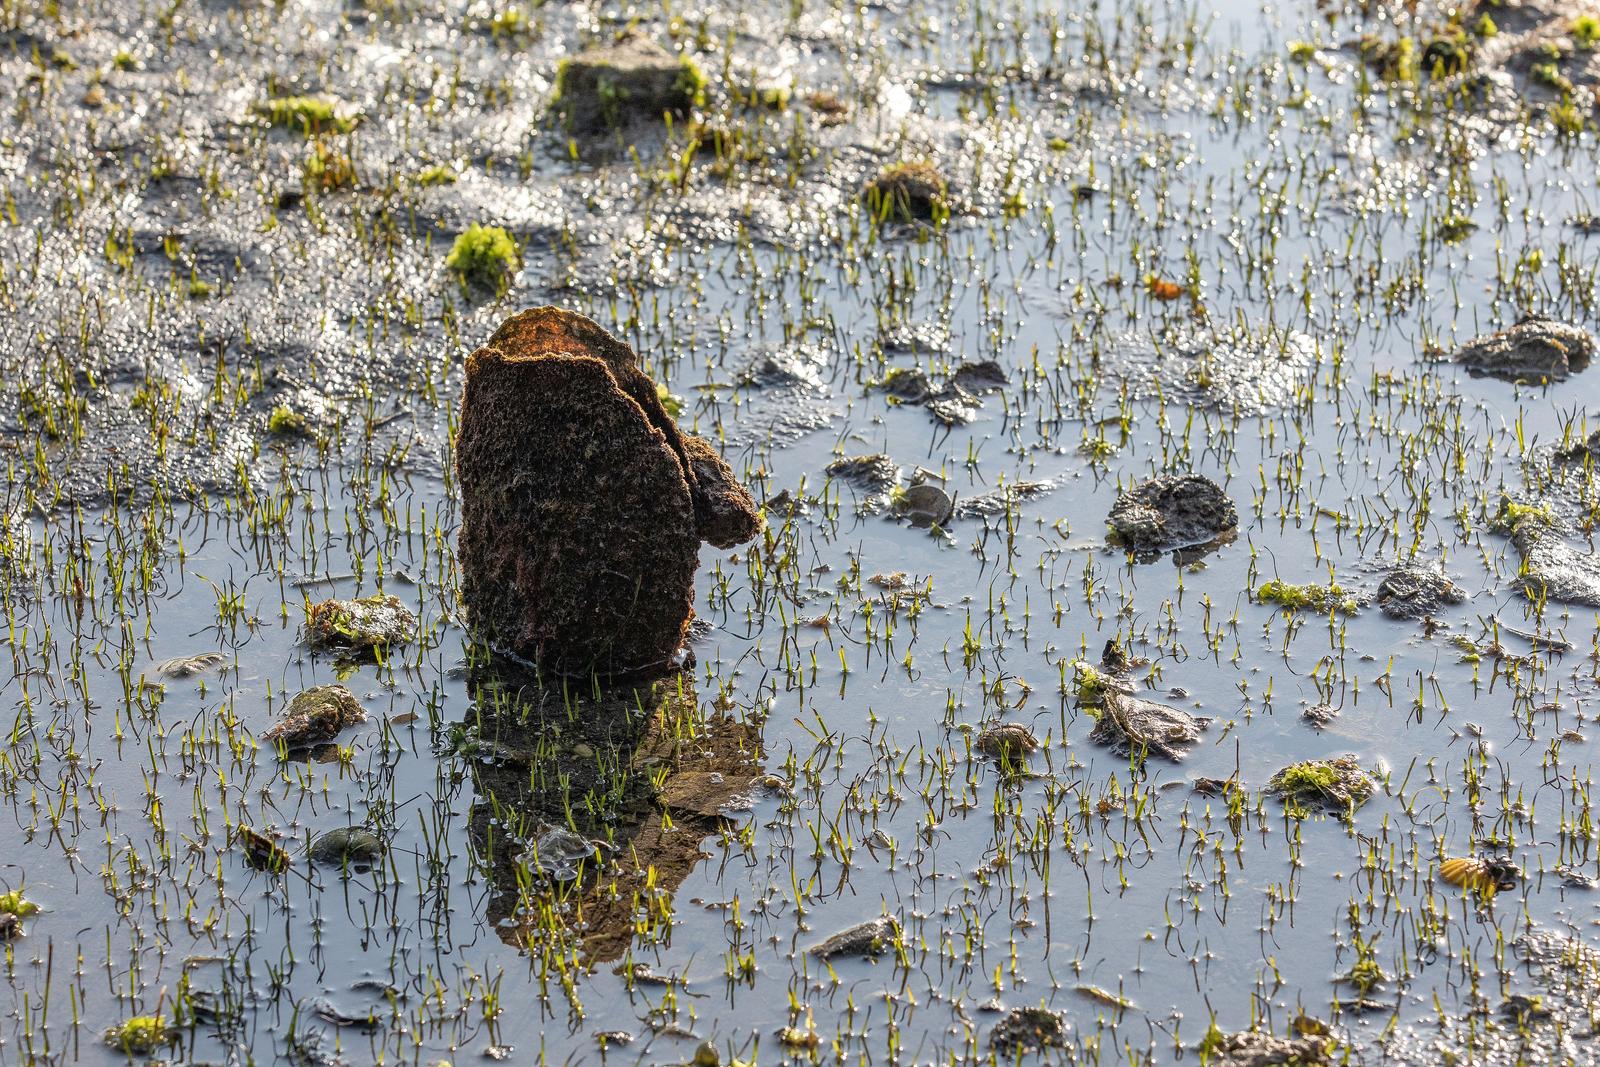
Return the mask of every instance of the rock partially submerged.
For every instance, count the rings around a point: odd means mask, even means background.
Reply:
[[[1201,475],[1160,475],[1147,480],[1122,493],[1113,504],[1107,521],[1117,541],[1135,553],[1157,553],[1168,550],[1191,548],[1220,542],[1237,530],[1238,514],[1233,502],[1216,483]]]
[[[1463,603],[1465,593],[1436,565],[1413,560],[1396,564],[1381,582],[1376,595],[1376,602],[1385,615],[1398,619],[1419,619],[1436,614],[1442,607]]]
[[[283,717],[262,735],[262,741],[274,744],[281,741],[286,748],[291,750],[309,747],[331,741],[345,728],[367,721],[366,712],[350,691],[342,685],[334,684],[310,688],[296,695],[291,701]]]
[[[1312,1034],[1295,1037],[1280,1037],[1260,1031],[1251,1030],[1230,1034],[1218,1034],[1208,1039],[1205,1048],[1210,1057],[1208,1062],[1216,1067],[1315,1067],[1333,1062],[1331,1041],[1326,1035]]]
[[[1090,736],[1092,742],[1114,746],[1122,751],[1149,752],[1173,760],[1180,760],[1199,738],[1208,721],[1176,708],[1108,689],[1100,696],[1100,712]]]
[[[1555,529],[1528,521],[1518,526],[1512,538],[1523,555],[1522,586],[1528,598],[1535,600],[1554,600],[1600,608],[1600,554],[1574,548]]]
[[[886,493],[898,483],[902,468],[887,455],[879,453],[849,457],[833,461],[825,469],[827,474],[873,493]]]
[[[839,932],[808,949],[808,954],[821,959],[830,959],[845,955],[877,956],[895,943],[899,936],[900,928],[898,920],[893,916],[885,915],[853,926]]]
[[[396,596],[376,594],[368,597],[352,600],[327,600],[311,605],[307,610],[306,632],[308,643],[319,649],[367,652],[408,643],[415,637],[418,619]]]
[[[942,488],[929,484],[911,485],[891,498],[894,512],[910,520],[911,524],[918,527],[945,526],[954,513],[954,503]]]
[[[356,869],[373,866],[382,858],[384,851],[382,840],[375,834],[361,827],[347,827],[329,831],[314,839],[308,849],[308,856],[313,862],[331,866],[348,866]]]
[[[653,41],[631,36],[613,44],[588,49],[563,61],[557,72],[553,107],[571,131],[588,134],[638,121],[660,121],[664,115],[683,116],[704,100],[705,78],[698,65],[688,57],[675,56]]]
[[[1582,327],[1539,317],[1529,317],[1506,329],[1470,341],[1457,350],[1452,358],[1473,374],[1515,382],[1561,382],[1587,367],[1596,353],[1595,339]]]
[[[511,317],[469,358],[457,446],[457,469],[463,497],[459,540],[463,597],[470,623],[495,647],[560,674],[625,674],[658,668],[675,656],[692,616],[693,585],[701,540],[726,548],[754,536],[763,524],[752,499],[710,444],[682,434],[661,403],[655,384],[638,368],[633,351],[583,315],[543,306]]]
[[[1054,1048],[1060,1048],[1066,1045],[1070,1028],[1064,1013],[1050,1011],[1041,1007],[1015,1008],[990,1031],[990,1044],[1000,1054],[1007,1057]]]
[[[1352,756],[1347,755],[1330,760],[1308,760],[1290,765],[1277,772],[1268,783],[1267,789],[1285,801],[1314,809],[1348,811],[1366,802],[1375,791],[1375,784]]]
[[[982,753],[1003,762],[1018,763],[1025,761],[1027,756],[1039,748],[1040,742],[1029,728],[1019,723],[1005,723],[990,726],[979,733],[976,744],[977,749]]]

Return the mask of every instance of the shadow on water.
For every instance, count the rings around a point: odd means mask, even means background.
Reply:
[[[458,751],[469,762],[475,791],[466,832],[476,860],[493,882],[485,918],[509,946],[535,948],[542,939],[576,936],[589,963],[608,963],[623,956],[635,936],[665,941],[670,935],[670,898],[704,854],[701,843],[761,785],[762,748],[759,725],[699,707],[692,674],[679,669],[653,679],[619,684],[540,678],[537,671],[500,657],[483,656],[468,673],[472,705],[456,734]]]

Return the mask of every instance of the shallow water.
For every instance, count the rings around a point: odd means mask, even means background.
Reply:
[[[679,1063],[712,1040],[726,1061],[987,1062],[999,1011],[1040,1004],[1069,1016],[1072,1061],[1196,1060],[1204,1033],[1322,1018],[1363,1060],[1593,1058],[1593,994],[1519,1032],[1501,1012],[1509,993],[1554,995],[1527,963],[1533,930],[1600,945],[1600,897],[1555,870],[1598,876],[1588,744],[1600,640],[1594,608],[1527,602],[1510,538],[1490,529],[1500,496],[1550,497],[1574,528],[1593,520],[1593,479],[1580,463],[1548,490],[1551,446],[1588,434],[1594,369],[1545,390],[1469,376],[1431,354],[1532,310],[1594,327],[1592,244],[1569,220],[1594,204],[1594,140],[1358,94],[1356,58],[1308,7],[979,6],[916,1],[852,9],[781,5],[626,10],[553,3],[530,11],[538,31],[507,41],[479,29],[490,7],[281,5],[75,6],[10,27],[3,172],[18,217],[0,230],[4,276],[11,721],[0,759],[0,882],[43,907],[7,950],[0,1062],[125,1060],[100,1037],[117,1020],[186,1006],[167,1058],[189,1062],[596,1062]],[[753,751],[780,782],[728,816],[663,819],[636,773],[601,773],[589,807],[529,801],[491,741],[482,669],[457,618],[449,434],[464,354],[515,308],[551,301],[586,312],[630,342],[761,499],[804,498],[755,545],[701,559],[692,716],[601,735],[581,710],[546,723],[563,773],[672,744]],[[742,132],[750,157],[673,172],[682,131],[577,152],[541,116],[556,58],[593,26],[632,18],[697,49],[713,78],[712,119]],[[662,877],[600,942],[560,882],[486,854],[484,828],[534,836],[563,821],[622,850],[643,840]],[[1223,484],[1242,516],[1238,538],[1198,557],[1138,562],[1106,543],[1104,519],[1121,486],[1170,470],[1202,472]],[[1136,759],[1094,744],[1071,679],[1115,637],[1132,652],[1145,695],[1212,719],[1186,760]],[[271,81],[344,96],[367,115],[348,141],[361,186],[282,205],[306,140],[247,118]],[[1391,562],[1438,559],[1469,596],[1425,624],[1359,612],[1292,614],[1250,595],[1271,577],[1371,596]],[[833,459],[878,451],[966,500],[1019,481],[1049,484],[1007,508],[922,530],[824,470]],[[422,636],[381,664],[348,665],[304,647],[305,603],[382,589],[419,613]],[[926,155],[948,173],[960,211],[943,229],[872,225],[855,204],[859,183],[885,161]],[[370,715],[319,760],[283,762],[257,740],[295,691],[343,679]],[[1351,819],[1287,812],[1265,784],[1286,763],[1350,752],[1380,785]],[[1008,380],[955,428],[870,386],[889,367],[920,366],[940,381],[960,362],[992,359]],[[463,297],[442,264],[449,241],[472,221],[501,223],[525,242],[525,266],[504,298]],[[1483,908],[1438,878],[1441,857],[1486,853],[1495,844],[1521,866],[1522,882]],[[344,875],[303,858],[309,838],[365,824],[389,846],[380,868]],[[737,72],[791,62],[798,90],[790,110],[770,115],[727,102],[723,65]],[[886,913],[902,924],[900,947],[875,959],[807,955],[827,935]],[[994,722],[1026,723],[1043,743],[1020,775],[976,751],[977,731]],[[295,861],[282,876],[253,869],[229,837],[234,823],[278,832]],[[1501,629],[1507,658],[1464,656],[1457,634],[1487,650],[1495,620],[1569,644],[1560,654]],[[840,92],[851,116],[826,128],[799,98],[814,87]],[[214,650],[224,662],[189,679],[158,679],[156,663]],[[322,444],[266,432],[279,405],[309,416]],[[1365,994],[1338,978],[1366,959],[1387,977]],[[1294,39],[1325,43],[1326,70],[1287,58]],[[1440,219],[1464,214],[1478,225],[1454,244],[1436,236]],[[433,188],[412,179],[442,161],[461,177]],[[1300,713],[1323,703],[1339,715],[1319,732]],[[1235,779],[1238,791],[1207,796],[1197,779]],[[1191,289],[1155,300],[1147,275]],[[98,69],[105,102],[80,103]]]

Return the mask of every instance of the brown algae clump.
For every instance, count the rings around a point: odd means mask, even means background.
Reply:
[[[950,214],[948,183],[932,163],[925,160],[897,163],[885,167],[863,187],[862,199],[875,217],[898,221],[940,221]]]

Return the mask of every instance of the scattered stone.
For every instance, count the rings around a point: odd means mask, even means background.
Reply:
[[[902,468],[886,454],[870,454],[844,458],[832,462],[824,469],[828,475],[846,481],[859,488],[874,492],[888,492],[899,482]]]
[[[1041,1007],[1014,1008],[990,1032],[990,1046],[1003,1056],[1013,1057],[1019,1054],[1066,1047],[1070,1026],[1064,1013],[1053,1012]]]
[[[1352,756],[1347,755],[1331,760],[1309,760],[1290,765],[1277,772],[1268,783],[1267,789],[1285,801],[1317,810],[1352,810],[1367,801],[1375,791],[1375,784]]]
[[[185,657],[179,657],[163,661],[155,665],[154,669],[157,674],[170,678],[185,678],[206,672],[224,661],[225,657],[219,652],[207,652]]]
[[[683,116],[703,101],[706,78],[692,58],[675,56],[652,40],[634,36],[613,44],[591,48],[562,61],[556,75],[553,107],[571,131],[591,134],[633,122],[661,120],[665,115]]]
[[[926,408],[938,422],[946,426],[956,426],[968,424],[975,418],[982,405],[980,398],[967,391],[958,385],[950,384],[927,401]]]
[[[1380,583],[1376,598],[1379,608],[1389,617],[1399,619],[1418,619],[1436,614],[1443,606],[1459,604],[1465,600],[1465,593],[1448,578],[1439,567],[1413,560],[1398,563]]]
[[[312,841],[308,851],[309,858],[316,863],[335,866],[349,866],[357,869],[373,866],[382,859],[384,847],[380,838],[370,831],[360,827],[334,829],[321,835]]]
[[[1333,1062],[1331,1042],[1325,1035],[1311,1034],[1289,1038],[1252,1030],[1226,1035],[1217,1033],[1206,1038],[1205,1047],[1210,1057],[1208,1062],[1216,1067],[1315,1067]]]
[[[951,375],[950,383],[970,393],[979,393],[1004,387],[1008,381],[1006,373],[999,363],[993,360],[962,362]]]
[[[1150,752],[1174,761],[1183,759],[1209,721],[1175,708],[1106,688],[1100,699],[1101,712],[1090,735],[1091,742],[1114,746],[1120,750]]]
[[[539,869],[552,879],[559,882],[569,882],[578,878],[581,864],[592,859],[595,853],[595,846],[582,836],[564,827],[555,827],[544,832],[536,841],[534,847],[534,858]]]
[[[639,370],[633,351],[586,317],[551,307],[523,311],[501,325],[486,345],[469,356],[457,445],[457,468],[463,498],[459,550],[468,620],[494,647],[562,675],[622,675],[658,669],[677,654],[692,616],[693,586],[701,539],[726,548],[761,529],[759,511],[712,446],[683,436],[663,407],[654,383]]]
[[[936,220],[949,212],[948,183],[931,162],[916,161],[892,164],[883,168],[863,189],[862,199],[872,213],[879,218],[906,222]]]
[[[694,435],[683,435],[684,450],[693,478],[694,489],[693,496],[697,531],[702,540],[720,549],[728,549],[751,540],[760,532],[764,523],[747,490],[736,480],[732,470],[709,441]]]
[[[680,771],[667,779],[662,785],[657,797],[662,806],[672,811],[710,818],[726,817],[729,813],[742,808],[747,810],[750,791],[761,781],[757,775],[727,775],[712,771]]]
[[[913,404],[920,404],[928,400],[933,394],[933,387],[926,372],[919,368],[891,368],[876,385],[880,390],[904,403]]]
[[[283,717],[262,735],[262,741],[271,744],[281,741],[286,749],[304,748],[331,741],[345,728],[365,722],[368,715],[351,692],[342,685],[334,684],[310,688],[296,695],[291,701]]]
[[[1319,730],[1326,729],[1338,716],[1339,710],[1326,703],[1320,703],[1305,710],[1302,714],[1302,719],[1314,728]]]
[[[1561,382],[1588,366],[1597,348],[1593,337],[1582,327],[1539,317],[1527,317],[1507,329],[1470,341],[1457,350],[1452,358],[1475,375],[1492,377],[1513,382]]]
[[[1047,481],[1016,481],[981,494],[960,499],[955,503],[954,513],[956,518],[987,518],[1003,514],[1012,509],[1020,502],[1036,499],[1045,495],[1055,488],[1054,483]]]
[[[826,959],[848,955],[877,956],[898,939],[900,931],[899,921],[894,917],[886,915],[855,925],[837,933],[810,948],[807,953],[817,958]]]
[[[1137,554],[1194,547],[1219,542],[1237,529],[1238,517],[1235,505],[1217,484],[1204,476],[1190,475],[1161,475],[1145,481],[1119,495],[1108,516],[1108,523],[1118,541]]]
[[[892,499],[893,508],[896,514],[908,518],[914,527],[945,526],[954,514],[953,501],[943,489],[928,484],[910,486],[894,495]]]
[[[977,749],[982,753],[1003,762],[1016,763],[1023,762],[1027,756],[1039,748],[1040,742],[1030,729],[1017,722],[990,726],[979,733],[976,744]]]
[[[394,595],[376,594],[368,597],[354,600],[327,600],[311,605],[307,610],[307,640],[315,648],[360,652],[406,644],[415,637],[418,618]]]

